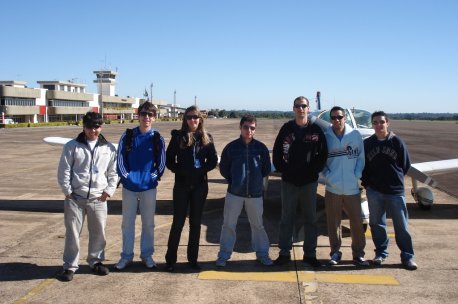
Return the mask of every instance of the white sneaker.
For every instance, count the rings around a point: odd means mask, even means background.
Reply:
[[[122,270],[129,266],[132,262],[132,260],[128,260],[128,259],[121,258],[115,266],[115,269],[118,270]]]
[[[340,263],[342,257],[342,253],[339,251],[335,252],[331,255],[330,261],[329,259],[328,265],[332,266],[335,265],[339,264],[339,261]]]
[[[404,267],[408,270],[415,270],[419,267],[418,266],[412,259],[407,261],[406,261],[402,263]]]
[[[225,267],[226,265],[227,259],[220,257],[219,256],[215,263],[217,267]]]
[[[385,260],[385,258],[381,256],[376,256],[372,261],[372,263],[376,266],[380,266]]]
[[[269,256],[264,256],[266,257],[260,257],[257,259],[261,264],[265,266],[269,266],[273,265],[273,261],[271,260]]]
[[[147,268],[149,269],[156,268],[157,266],[152,257],[148,257],[144,259],[142,259],[142,261],[143,265]]]

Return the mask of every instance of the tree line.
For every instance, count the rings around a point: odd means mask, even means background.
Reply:
[[[212,117],[219,118],[239,118],[246,114],[251,114],[259,118],[283,119],[287,118],[290,119],[294,117],[293,111],[260,111],[238,110],[212,109],[208,111],[208,115],[211,119]],[[451,121],[458,121],[458,113],[387,113],[391,119],[404,120],[428,120]]]

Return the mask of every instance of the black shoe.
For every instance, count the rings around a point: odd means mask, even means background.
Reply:
[[[74,271],[70,270],[66,269],[68,270],[64,270],[58,277],[60,281],[68,282],[73,280]]]
[[[316,268],[320,267],[323,265],[315,258],[317,257],[304,257],[303,260],[304,265],[306,266],[310,266]]]
[[[99,275],[104,276],[109,274],[109,269],[100,262],[98,262],[92,267],[92,271]]]
[[[275,260],[274,261],[274,265],[278,265],[279,266],[288,264],[291,260],[291,256],[289,255],[279,255],[277,259]]]
[[[189,267],[193,269],[194,270],[201,270],[201,266],[196,262],[188,262]]]
[[[174,265],[172,264],[166,263],[165,268],[164,266],[164,271],[169,272],[174,272]]]

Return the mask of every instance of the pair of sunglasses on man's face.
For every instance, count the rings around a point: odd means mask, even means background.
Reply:
[[[144,117],[148,116],[149,117],[151,118],[155,116],[155,114],[151,112],[140,112],[140,115]]]

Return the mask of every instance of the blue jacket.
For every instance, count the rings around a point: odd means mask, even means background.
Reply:
[[[244,144],[242,137],[227,144],[222,153],[220,163],[220,173],[228,182],[228,192],[235,195],[245,197],[261,197],[263,193],[263,178],[269,174],[271,170],[271,165],[269,152],[264,143],[254,139],[248,144]]]
[[[126,136],[126,132],[122,135],[118,145],[117,160],[117,170],[124,188],[136,192],[141,192],[156,188],[159,180],[163,173],[165,168],[165,150],[164,139],[160,135],[159,147],[154,147],[153,137],[155,130],[151,129],[142,135],[138,127],[133,129],[132,150],[127,154],[125,144]],[[159,150],[159,153],[154,152]]]
[[[328,150],[328,158],[324,169],[322,172],[325,178],[326,184],[326,190],[337,195],[354,195],[360,193],[358,182],[362,175],[365,163],[364,145],[361,135],[357,130],[353,130],[350,126],[346,124],[343,136],[340,140],[334,132],[331,125],[325,132]]]

